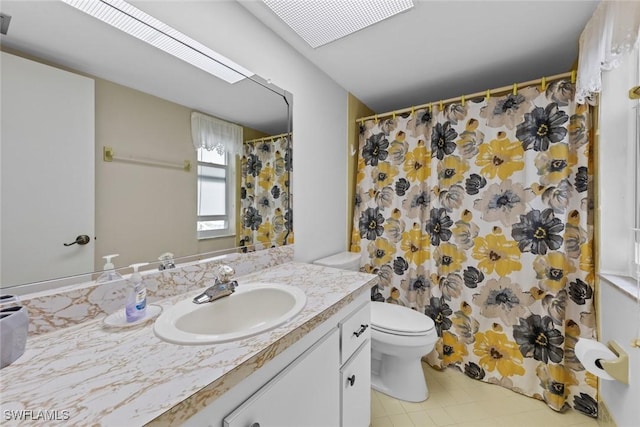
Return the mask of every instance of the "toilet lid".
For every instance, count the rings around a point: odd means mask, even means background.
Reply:
[[[371,321],[372,327],[378,330],[394,334],[415,335],[425,334],[435,327],[433,320],[428,316],[412,309],[394,304],[379,302],[372,302],[371,307]]]

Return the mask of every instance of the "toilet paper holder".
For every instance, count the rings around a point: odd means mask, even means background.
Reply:
[[[606,344],[612,352],[617,356],[617,359],[609,360],[600,359],[596,361],[596,365],[598,365],[610,375],[618,381],[625,384],[629,385],[629,359],[628,354],[616,341],[610,341]]]

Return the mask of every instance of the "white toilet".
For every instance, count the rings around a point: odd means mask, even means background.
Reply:
[[[430,317],[406,307],[382,302],[372,302],[371,310],[372,388],[397,399],[412,402],[421,402],[428,398],[428,391],[421,364],[421,357],[431,352],[438,338],[434,323]],[[357,271],[360,263],[360,253],[344,252],[313,262],[320,265]]]

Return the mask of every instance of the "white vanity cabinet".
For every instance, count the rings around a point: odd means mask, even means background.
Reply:
[[[356,352],[353,356],[340,370],[340,377],[341,387],[340,391],[341,401],[341,420],[340,425],[343,427],[365,427],[369,425],[370,421],[370,416],[371,394],[370,390],[371,384],[370,378],[371,372],[371,353],[370,340],[367,340]]]
[[[340,427],[360,427],[368,426],[370,421],[371,348],[370,343],[370,303],[368,302],[340,323],[341,349],[340,389],[341,413]]]
[[[270,381],[224,420],[224,427],[322,427],[338,425],[339,401],[336,389],[339,373],[338,331],[334,329]]]
[[[308,334],[185,422],[183,426],[240,427],[367,427],[370,421],[370,309],[369,292],[364,292],[353,301],[323,322],[314,327]]]

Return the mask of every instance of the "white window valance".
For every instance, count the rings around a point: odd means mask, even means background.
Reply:
[[[640,34],[640,1],[624,1],[613,0],[601,2],[586,25],[579,39],[579,56],[576,83],[576,101],[581,104],[590,96],[601,91],[602,85],[601,74],[603,70],[610,70],[617,67],[622,59],[632,51],[638,43]]]
[[[191,112],[191,124],[192,140],[196,150],[203,148],[209,151],[216,150],[220,155],[226,152],[235,153],[239,152],[242,145],[243,131],[242,127],[198,112]]]

